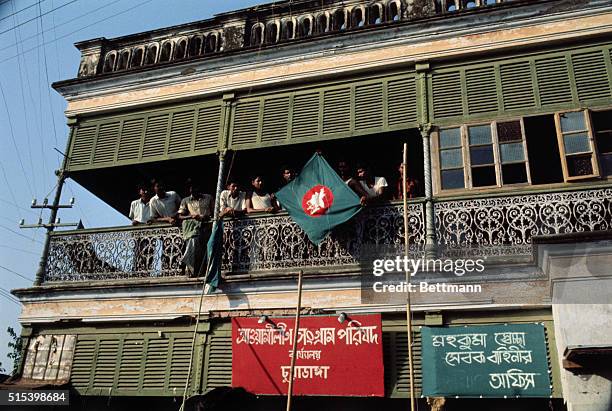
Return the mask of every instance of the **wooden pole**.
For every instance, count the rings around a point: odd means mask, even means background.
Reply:
[[[415,396],[413,360],[412,345],[412,330],[411,307],[411,294],[409,289],[410,279],[410,274],[406,269],[405,273],[406,279],[406,285],[408,288],[406,305],[407,325],[408,349],[409,375],[410,403],[410,410],[414,411],[416,399]],[[409,258],[409,223],[408,214],[407,191],[407,184],[406,180],[407,174],[407,143],[404,143],[403,150],[402,176],[403,186],[403,207],[404,229],[404,254],[405,258]]]
[[[291,409],[292,401],[294,373],[296,357],[297,346],[299,325],[300,319],[301,306],[302,290],[302,280],[303,272],[300,270],[298,273],[298,287],[297,304],[294,328],[293,332],[292,351],[290,366],[286,411],[290,411]]]

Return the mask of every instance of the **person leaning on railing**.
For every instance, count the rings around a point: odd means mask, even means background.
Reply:
[[[150,202],[151,196],[150,191],[146,185],[142,184],[138,186],[138,192],[139,198],[133,201],[130,206],[129,216],[133,226],[151,223],[151,215]],[[156,241],[154,238],[142,237],[136,235],[134,247],[134,271],[146,271],[150,269],[153,263],[156,245]]]
[[[150,199],[151,219],[152,223],[168,223],[173,225],[177,223],[178,219],[178,210],[181,203],[181,197],[174,191],[166,191],[164,183],[160,180],[153,180],[152,185],[155,195]],[[169,241],[163,241],[162,246],[161,267],[163,271],[167,270],[176,265],[174,255],[174,249],[175,245]]]
[[[252,191],[247,196],[246,201],[247,213],[259,213],[261,212],[274,213],[279,211],[279,207],[274,195],[264,191],[264,181],[262,175],[256,175],[251,179]]]
[[[186,185],[187,191],[190,195],[181,201],[178,211],[178,218],[182,223],[182,231],[185,242],[185,248],[182,257],[182,262],[185,267],[186,274],[190,276],[200,276],[206,252],[206,244],[210,235],[210,225],[206,223],[212,218],[214,204],[212,195],[204,194],[199,183],[189,179]]]
[[[220,218],[227,216],[230,217],[238,217],[243,216],[246,212],[246,193],[240,190],[239,184],[235,181],[231,181],[226,185],[226,189],[221,192],[219,201],[220,203]]]

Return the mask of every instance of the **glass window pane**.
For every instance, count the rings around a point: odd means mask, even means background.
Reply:
[[[465,187],[463,169],[458,169],[454,170],[445,170],[441,172],[442,189],[450,189],[463,188]]]
[[[455,128],[449,129],[440,130],[440,147],[442,148],[453,147],[457,147],[461,146],[461,137],[460,128]]]
[[[500,145],[501,159],[503,163],[520,161],[524,161],[524,152],[522,143],[512,143],[510,144],[504,144]]]
[[[527,183],[527,176],[525,163],[516,163],[514,164],[510,164],[502,165],[503,185],[510,184]]]
[[[491,125],[483,125],[481,126],[472,126],[468,128],[469,132],[469,145],[487,144],[491,144],[492,140],[491,139]]]
[[[585,155],[571,156],[567,158],[568,172],[569,176],[585,176],[593,174],[592,163],[591,158],[591,154],[587,154]]]
[[[522,141],[522,134],[521,125],[520,121],[512,121],[510,122],[497,123],[498,139],[500,143],[515,141]]]
[[[564,135],[564,140],[565,150],[566,154],[570,154],[583,152],[587,152],[591,151],[588,134],[584,133],[580,133],[578,134]]]
[[[582,130],[586,130],[585,120],[583,112],[567,112],[569,113],[564,113],[560,115],[562,132],[578,131]]]
[[[460,149],[450,149],[446,150],[440,151],[441,168],[445,169],[452,168],[463,167],[462,150]]]
[[[470,147],[470,155],[471,165],[481,165],[494,163],[493,148],[492,144],[486,146]]]
[[[494,166],[490,166],[486,167],[482,167],[472,168],[472,183],[473,187],[477,187],[492,186],[496,185],[496,175]]]

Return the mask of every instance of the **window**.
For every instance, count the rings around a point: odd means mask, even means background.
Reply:
[[[588,112],[586,110],[573,112],[557,113],[555,116],[555,120],[562,161],[562,167],[565,180],[568,181],[593,177],[599,175],[598,165],[596,161],[594,153],[593,140],[590,128]]]
[[[440,159],[440,168],[441,188],[444,190],[451,189],[464,188],[465,184],[462,147],[461,128],[441,129],[439,135]]]
[[[608,177],[612,177],[612,110],[593,112],[592,111],[591,116],[595,133],[595,137],[597,144],[597,150],[599,155],[601,170],[601,174]]]
[[[492,187],[507,185],[531,183],[527,157],[527,150],[523,123],[521,119],[508,121],[471,125],[442,129],[438,132],[439,169],[439,187],[443,190]]]

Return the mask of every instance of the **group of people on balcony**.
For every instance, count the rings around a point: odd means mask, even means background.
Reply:
[[[151,180],[150,186],[142,185],[138,187],[139,198],[131,202],[129,217],[134,225],[160,223],[181,226],[185,244],[181,260],[187,275],[200,275],[206,255],[206,243],[210,235],[211,225],[205,223],[213,218],[215,201],[212,195],[204,193],[199,182],[188,178],[185,188],[186,197],[182,198],[176,191],[168,190],[162,180]],[[248,214],[265,213],[275,213],[283,209],[272,192],[267,191],[263,174],[254,174],[250,180],[251,186],[249,191],[242,190],[237,180],[229,180],[219,199],[219,218],[237,218]],[[389,185],[385,177],[373,175],[365,164],[359,164],[353,169],[347,160],[339,160],[336,165],[336,170],[339,176],[360,198],[361,204],[365,206],[379,203],[390,198]],[[288,184],[296,178],[297,174],[294,168],[286,165],[280,168],[281,186]],[[415,178],[407,177],[407,198],[413,198],[418,195],[419,183]],[[136,244],[136,254],[140,256],[137,264],[148,267],[146,244]],[[400,177],[392,199],[401,199],[403,195],[403,187],[401,179],[402,169],[401,163],[398,170]],[[170,266],[169,250],[162,250],[162,266]]]

